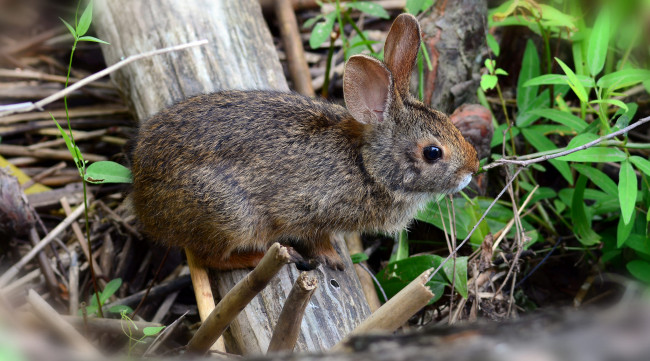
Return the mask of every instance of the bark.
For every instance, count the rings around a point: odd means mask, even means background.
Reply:
[[[101,46],[108,66],[129,55],[201,39],[209,39],[209,45],[147,59],[130,65],[112,75],[140,122],[176,101],[197,94],[224,89],[264,89],[287,90],[287,85],[269,32],[257,1],[169,0],[105,0],[96,2],[94,23],[98,36],[112,45]],[[347,270],[343,272],[319,269],[314,272],[320,285],[307,308],[295,351],[324,350],[334,345],[370,314],[342,238],[337,238],[336,245],[343,259],[347,261]],[[228,350],[248,353],[263,353],[268,347],[273,328],[288,294],[299,273],[293,265],[284,268],[268,287],[250,303],[231,325],[226,335]],[[214,293],[221,297],[250,271],[211,272]]]
[[[439,0],[431,12],[425,15],[420,21],[423,33],[423,40],[428,50],[433,66],[433,71],[425,71],[425,94],[424,99],[434,108],[450,114],[463,103],[477,103],[476,93],[480,80],[480,57],[486,48],[487,12],[487,6],[485,0]]]

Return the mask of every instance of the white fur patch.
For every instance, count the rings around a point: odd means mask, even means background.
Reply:
[[[457,188],[456,188],[451,192],[454,193],[458,192],[460,191],[466,187],[471,181],[472,177],[472,174],[469,174],[465,176],[465,177],[460,183]]]

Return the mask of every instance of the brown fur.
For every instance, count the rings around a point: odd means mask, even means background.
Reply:
[[[344,265],[328,239],[333,232],[366,231],[395,232],[405,227],[419,207],[434,194],[452,192],[479,168],[476,153],[444,114],[430,109],[406,93],[398,91],[408,80],[408,75],[397,77],[393,74],[411,74],[414,59],[408,64],[398,62],[403,47],[416,52],[419,45],[419,27],[414,17],[401,15],[399,33],[408,34],[409,47],[403,45],[391,53],[393,68],[366,56],[355,56],[348,62],[344,79],[347,109],[319,100],[310,99],[296,94],[271,91],[227,91],[190,98],[162,111],[144,124],[139,132],[133,154],[134,200],[136,212],[146,232],[163,243],[192,249],[200,260],[212,267],[225,269],[253,266],[259,259],[260,252],[276,241],[292,246],[304,259],[303,268],[311,268],[322,262],[332,268],[342,269]],[[442,147],[444,158],[432,163],[426,162],[420,154],[423,141]],[[356,87],[349,79],[387,88],[379,92]],[[359,95],[349,99],[352,90]]]

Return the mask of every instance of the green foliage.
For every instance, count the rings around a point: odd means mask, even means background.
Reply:
[[[98,313],[100,309],[104,306],[105,302],[118,291],[122,284],[122,278],[116,278],[107,283],[103,291],[99,292],[98,294],[94,294],[90,297],[88,305],[85,309],[85,313],[88,315],[94,315]],[[128,306],[121,306],[118,308],[111,308],[110,312],[116,312],[118,313],[124,310],[129,310]],[[78,312],[80,316],[83,312],[79,310]]]
[[[131,356],[134,349],[140,344],[144,344],[146,338],[156,336],[165,329],[166,326],[152,326],[143,328],[142,331],[143,336],[137,339],[134,335],[134,330],[138,330],[138,328],[134,321],[127,315],[128,311],[121,311],[121,324],[122,330],[129,340],[128,356]]]
[[[352,11],[358,11],[367,15],[383,19],[389,19],[389,14],[380,4],[370,1],[360,1],[342,2],[336,0],[329,3],[335,5],[333,10],[324,15],[320,14],[313,18],[309,19],[303,24],[303,28],[312,28],[309,40],[310,48],[319,49],[326,41],[330,40],[329,49],[322,95],[327,98],[327,87],[329,83],[329,75],[332,64],[334,51],[334,40],[341,39],[345,62],[352,56],[366,51],[372,56],[382,60],[383,52],[376,52],[372,46],[376,41],[369,40],[367,31],[361,31],[351,16]],[[420,100],[424,95],[424,65],[426,64],[429,71],[433,70],[433,66],[426,49],[426,45],[422,41],[417,62],[419,84],[418,93]],[[429,9],[433,4],[435,0],[407,0],[405,8],[406,12],[416,15]],[[347,24],[354,29],[355,35],[351,36],[342,31]],[[338,24],[338,30],[335,34],[334,24]]]
[[[377,275],[377,279],[389,298],[393,296],[425,271],[431,268],[437,268],[444,261],[443,257],[436,255],[423,255],[406,258],[398,261],[391,262],[381,271]],[[434,298],[428,303],[431,304],[439,300],[444,292],[445,286],[450,286],[453,279],[455,289],[459,294],[466,298],[468,294],[467,287],[467,257],[457,257],[454,265],[454,260],[448,261],[442,268],[442,272],[439,272],[426,284],[434,294]]]
[[[109,161],[99,161],[90,165],[86,170],[85,177],[84,177],[87,182],[96,184],[105,183],[132,183],[131,173],[129,169],[117,163]]]
[[[357,253],[350,255],[351,259],[353,264],[357,264],[365,261],[368,259],[368,255],[362,252],[363,253]]]
[[[589,4],[589,11],[584,11],[580,1],[551,2],[547,5],[524,1],[510,0],[489,11],[489,26],[526,26],[542,38],[543,49],[538,50],[533,41],[528,39],[521,64],[516,91],[515,121],[511,129],[504,123],[498,127],[492,144],[499,155],[505,139],[506,156],[535,153],[526,157],[541,156],[579,147],[632,124],[638,105],[620,100],[621,92],[639,84],[650,85],[650,72],[644,58],[636,58],[632,49],[638,45],[640,16],[635,16],[632,2],[607,3],[599,8],[598,3]],[[586,247],[604,247],[603,262],[623,261],[632,275],[647,282],[650,277],[648,232],[650,223],[648,180],[650,175],[650,159],[634,154],[637,148],[650,148],[650,144],[629,143],[626,133],[609,141],[548,161],[563,176],[567,186],[557,190],[557,199],[533,197],[531,204],[539,210],[537,217],[524,217],[534,228],[557,229],[557,221],[543,218],[549,210]],[[550,39],[560,42],[570,42],[573,60],[552,49]],[[542,162],[535,170],[525,170],[521,174],[528,179],[536,179],[536,173],[548,171]],[[487,43],[495,54],[498,47],[490,37]],[[495,81],[491,80],[480,86],[484,90]],[[613,174],[611,163],[619,167],[618,174]],[[505,128],[512,132],[504,137],[499,136]],[[485,63],[488,74],[495,65]],[[502,116],[508,117],[504,103]],[[560,54],[562,58],[552,58],[551,54]],[[523,186],[524,182],[517,179],[516,185]],[[629,248],[634,252],[621,252]],[[465,226],[459,221],[460,229]]]

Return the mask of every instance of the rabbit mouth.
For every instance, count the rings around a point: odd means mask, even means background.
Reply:
[[[472,178],[472,174],[467,174],[461,181],[457,187],[450,191],[452,192],[449,193],[456,193],[462,190],[463,189],[471,182]]]

